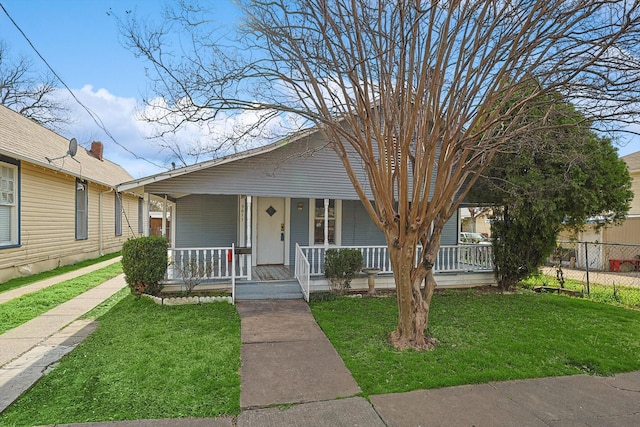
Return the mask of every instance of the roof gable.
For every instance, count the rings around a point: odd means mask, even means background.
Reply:
[[[303,130],[283,139],[277,141],[273,143],[229,155],[201,162],[195,164],[133,180],[128,182],[124,182],[119,186],[119,190],[123,191],[175,178],[195,172],[221,166],[222,165],[238,161],[263,154],[273,151],[310,136],[318,133],[318,129],[314,127]]]

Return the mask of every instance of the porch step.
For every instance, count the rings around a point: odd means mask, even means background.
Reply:
[[[299,283],[295,280],[283,280],[279,281],[253,282],[236,284],[236,300],[251,300],[290,299],[303,299],[303,295]]]

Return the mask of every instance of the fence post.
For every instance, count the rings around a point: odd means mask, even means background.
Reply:
[[[588,242],[584,242],[585,248],[585,263],[586,277],[587,291],[587,295],[590,295],[590,290],[589,271],[589,267],[588,246]]]

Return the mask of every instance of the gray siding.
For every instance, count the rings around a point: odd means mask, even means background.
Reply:
[[[387,245],[383,233],[377,228],[364,208],[360,201],[343,201],[342,210],[342,244],[346,246],[353,245]],[[441,241],[441,245],[457,245],[458,223],[458,212],[456,212],[445,225]]]
[[[295,244],[297,243],[301,246],[307,246],[309,243],[309,199],[299,199],[291,199],[290,216],[290,238],[289,265],[295,265]],[[303,207],[302,211],[297,211],[298,203],[302,203]]]
[[[441,245],[456,245],[458,242],[457,234],[458,236],[458,218],[459,212],[458,209],[445,225],[443,230],[443,234],[441,240]]]
[[[238,198],[234,195],[191,195],[177,200],[176,231],[176,247],[212,247],[229,246],[233,243],[237,243]]]
[[[384,234],[376,227],[360,201],[345,200],[342,204],[342,245],[346,246],[367,245],[386,245]]]
[[[357,199],[358,197],[342,165],[334,151],[321,140],[319,133],[292,144],[285,145],[272,151],[259,154],[150,184],[145,187],[145,191],[160,194],[246,194],[256,196],[307,198]],[[367,188],[367,179],[360,161],[355,160],[354,168],[363,185]]]
[[[386,245],[384,235],[374,224],[360,201],[350,200],[342,200],[342,246],[373,246]],[[290,233],[290,256],[289,261],[290,265],[295,265],[295,243],[304,246],[309,245],[309,199],[303,198],[291,199],[290,210],[291,214]],[[458,230],[458,212],[445,224],[441,241],[441,245],[456,245]],[[297,207],[300,201],[303,205],[303,210],[298,212]]]

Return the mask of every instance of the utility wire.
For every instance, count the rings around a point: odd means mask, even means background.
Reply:
[[[72,97],[89,115],[97,126],[116,144],[139,160],[142,160],[160,169],[169,169],[159,165],[152,161],[138,155],[117,141],[111,133],[106,127],[100,117],[79,100],[73,92],[36,48],[28,37],[10,15],[2,3],[0,3],[0,7],[15,27],[21,34],[34,51],[58,80],[66,89]]]

